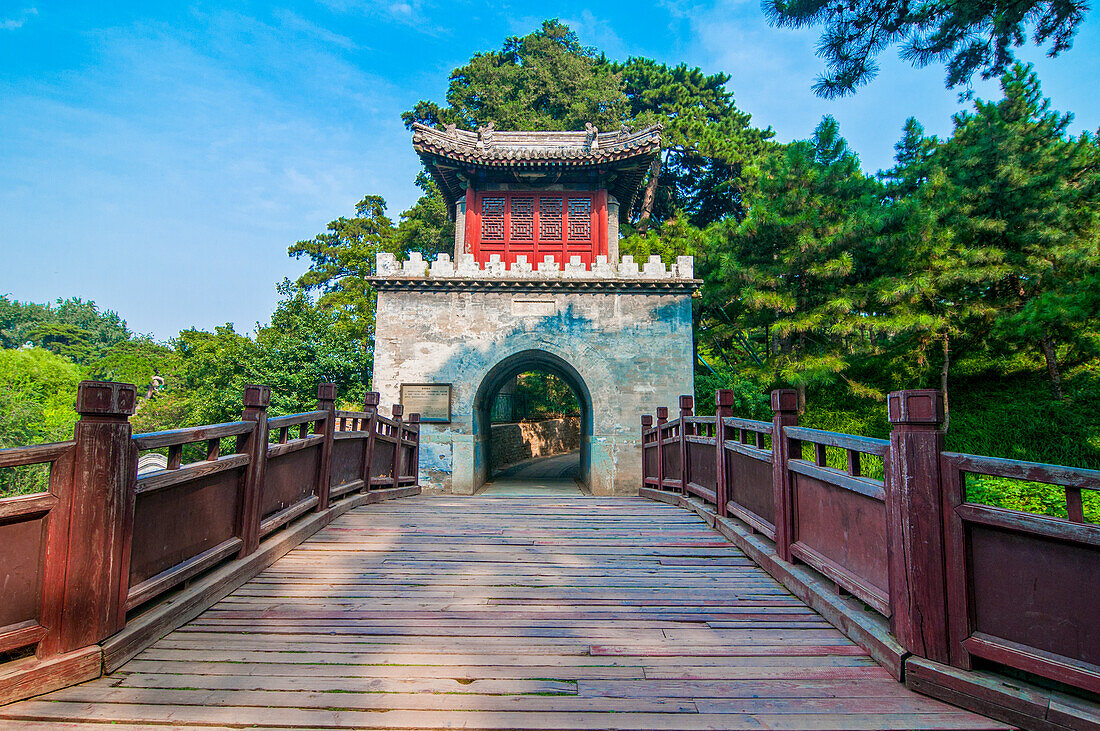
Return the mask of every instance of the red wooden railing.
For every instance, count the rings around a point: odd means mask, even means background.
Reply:
[[[1085,523],[1081,491],[1100,490],[1099,471],[945,452],[943,444],[941,394],[936,391],[901,391],[888,398],[889,441],[798,427],[796,392],[783,390],[772,393],[773,423],[731,417],[732,392],[718,391],[716,417],[693,417],[691,397],[681,397],[679,418],[669,421],[666,408],[642,419],[643,491],[663,490],[712,505],[715,516],[736,518],[773,543],[775,566],[808,565],[839,590],[855,596],[889,621],[889,632],[914,656],[964,669],[973,668],[975,658],[1065,684],[1092,693],[1100,692],[1100,610],[1095,589],[1100,585],[1100,525]],[[966,474],[1014,478],[1064,486],[1068,519],[975,504],[966,500]]]
[[[0,499],[0,704],[96,676],[104,665],[111,670],[158,635],[147,617],[160,612],[163,627],[175,620],[173,600],[164,601],[173,590],[232,561],[259,563],[266,537],[278,542],[278,529],[300,524],[314,530],[359,499],[401,496],[418,492],[419,416],[403,421],[401,406],[394,406],[392,419],[378,413],[378,393],[368,393],[362,412],[335,411],[336,386],[320,384],[317,411],[269,418],[270,388],[247,386],[241,421],[132,436],[128,417],[133,413],[137,393],[133,385],[86,381],[79,386],[75,439],[64,443],[0,450],[0,468],[49,464],[48,492]],[[154,450],[166,451],[167,468],[138,475],[138,454]],[[137,625],[150,626],[113,654],[102,649]],[[178,600],[179,612],[194,611],[200,599]],[[324,518],[308,526],[307,515]],[[204,600],[218,593],[214,586]]]

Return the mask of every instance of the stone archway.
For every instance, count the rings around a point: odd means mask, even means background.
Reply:
[[[544,350],[528,349],[511,354],[494,365],[483,378],[473,400],[473,428],[474,444],[473,465],[475,490],[488,480],[491,468],[489,461],[491,431],[490,414],[493,402],[497,394],[506,383],[519,374],[530,371],[541,371],[555,375],[567,384],[574,393],[581,410],[580,437],[580,479],[587,485],[591,484],[593,418],[592,397],[587,385],[577,370],[561,357]]]

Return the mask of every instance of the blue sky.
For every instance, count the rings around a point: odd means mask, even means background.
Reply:
[[[583,40],[617,58],[638,55],[730,73],[737,103],[784,141],[808,136],[823,114],[833,114],[868,171],[888,166],[904,119],[915,114],[931,133],[945,134],[959,105],[956,92],[943,89],[943,68],[912,69],[889,54],[878,79],[851,99],[828,102],[815,98],[809,88],[822,66],[814,54],[817,32],[773,29],[765,23],[757,0],[668,1],[655,3],[575,2],[546,3],[404,0],[376,3],[347,0],[216,3],[0,2],[0,294],[38,302],[76,295],[119,311],[135,331],[165,340],[189,325],[208,329],[228,321],[248,332],[274,309],[276,281],[302,273],[306,263],[286,257],[286,246],[322,231],[328,220],[347,214],[365,193],[383,194],[394,218],[417,197],[412,183],[418,164],[399,115],[423,97],[442,101],[449,72],[478,51],[498,48],[505,36],[530,32],[546,17],[561,17]],[[1072,51],[1053,61],[1032,47],[1020,54],[1035,63],[1056,109],[1075,112],[1074,132],[1100,127],[1100,102],[1094,89],[1100,74],[1100,23],[1089,18]],[[981,97],[997,97],[996,87],[984,82],[974,87]]]

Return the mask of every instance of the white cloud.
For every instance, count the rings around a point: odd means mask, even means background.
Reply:
[[[32,7],[23,10],[18,17],[4,19],[0,20],[0,30],[14,30],[20,28],[33,16],[38,14],[37,8]]]

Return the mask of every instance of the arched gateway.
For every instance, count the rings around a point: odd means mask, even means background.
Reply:
[[[493,398],[509,379],[530,369],[552,373],[570,385],[581,407],[581,462],[583,478],[595,495],[636,493],[640,480],[640,414],[692,390],[692,338],[691,295],[697,286],[690,257],[682,257],[669,269],[655,256],[641,268],[629,257],[618,258],[619,211],[629,211],[643,174],[660,150],[659,127],[637,132],[497,132],[483,127],[476,133],[415,126],[413,144],[450,203],[457,219],[454,259],[443,253],[431,264],[415,253],[405,263],[386,253],[378,256],[377,274],[370,279],[378,292],[373,388],[422,417],[421,468],[423,479],[462,495],[474,492],[488,478],[489,414]]]

